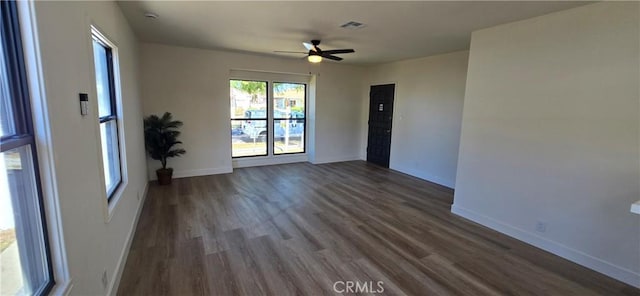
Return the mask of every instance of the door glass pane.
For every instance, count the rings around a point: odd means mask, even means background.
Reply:
[[[306,85],[298,83],[285,83],[275,82],[273,88],[273,96],[274,94],[273,102],[274,106],[273,110],[275,119],[282,119],[295,117],[296,118],[305,118],[305,98],[306,90],[305,92]]]
[[[304,152],[304,141],[305,123],[304,119],[286,119],[284,120],[274,120],[274,154],[296,153],[300,153]]]
[[[14,121],[12,107],[12,100],[10,92],[8,77],[4,72],[0,76],[0,137],[11,135],[15,134],[15,130]],[[0,57],[0,69],[6,69],[6,62],[3,54],[1,59]],[[2,42],[0,42],[0,52],[4,52]]]
[[[109,81],[109,75],[107,53],[107,49],[102,44],[93,39],[94,59],[96,78],[97,96],[99,117],[112,115],[110,86]]]
[[[0,153],[0,276],[0,295],[28,295],[35,294],[42,290],[50,280],[47,268],[46,250],[43,235],[43,229],[31,152],[31,147],[29,145]]]
[[[101,141],[105,176],[105,181],[107,192],[107,196],[110,196],[120,183],[121,179],[120,162],[118,144],[117,123],[114,119],[100,124]]]
[[[230,80],[230,107],[231,119],[248,118],[252,118],[267,119],[267,83],[260,81]]]
[[[230,80],[230,105],[231,125],[232,147],[232,157],[263,156],[267,155],[267,82],[260,81]]]
[[[287,83],[275,82],[273,87],[274,139],[274,154],[299,153],[304,152],[305,113],[306,85],[299,83]]]
[[[263,119],[259,120],[251,119],[253,120],[231,120],[232,150],[232,157],[263,156],[267,155],[267,120]]]

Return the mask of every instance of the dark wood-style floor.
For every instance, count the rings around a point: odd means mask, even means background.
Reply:
[[[151,185],[139,222],[118,291],[120,295],[332,295],[335,281],[373,282],[374,291],[378,280],[383,282],[385,295],[640,295],[639,290],[449,213],[454,193],[450,189],[361,161],[319,165],[305,163],[238,169],[229,174],[178,179],[170,186]]]

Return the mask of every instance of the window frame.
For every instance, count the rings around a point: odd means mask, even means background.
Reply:
[[[271,156],[277,157],[278,156],[287,155],[304,154],[306,153],[307,143],[306,136],[307,138],[307,112],[308,90],[308,83],[298,82],[286,82],[273,80],[275,81],[272,81],[273,87],[278,83],[283,84],[298,84],[304,86],[304,118],[302,119],[304,123],[303,135],[302,136],[304,145],[303,146],[303,150],[300,152],[295,152],[277,153],[276,155],[275,148],[275,134],[273,135],[274,139],[272,145],[272,151]],[[273,122],[274,128],[275,132],[275,120],[290,120],[293,118],[275,118],[275,104],[274,102],[274,108],[272,111],[274,114]],[[271,92],[272,96],[271,100],[275,100],[275,95],[272,88]],[[297,121],[298,119],[294,119]]]
[[[99,29],[92,25],[91,28],[91,42],[92,62],[94,65],[94,81],[96,81],[95,57],[93,54],[93,42],[95,41],[101,45],[105,50],[107,61],[107,74],[109,90],[110,115],[99,116],[99,99],[97,96],[97,83],[96,86],[96,105],[98,117],[98,141],[100,149],[100,153],[99,157],[102,170],[102,177],[104,184],[107,204],[111,205],[113,201],[117,200],[116,196],[120,194],[126,182],[126,175],[124,157],[123,153],[125,149],[123,144],[124,140],[120,130],[121,118],[119,96],[118,85],[116,82],[118,75],[116,75],[115,65],[117,61],[114,51],[118,51],[116,47]],[[117,140],[116,146],[118,149],[118,159],[119,179],[117,184],[109,191],[104,177],[105,169],[102,159],[104,151],[101,149],[102,140],[101,136],[100,125],[112,121],[115,123],[116,138]],[[109,207],[109,218],[111,215],[111,207]]]
[[[46,268],[46,274],[49,280],[40,290],[33,292],[38,295],[47,295],[57,283],[54,272],[46,209],[42,187],[35,132],[32,114],[29,85],[31,84],[27,78],[27,67],[24,55],[18,8],[15,1],[2,1],[0,4],[1,8],[2,36],[1,41],[5,51],[6,64],[7,79],[10,90],[14,130],[13,134],[0,137],[0,153],[29,145],[35,189],[37,195],[38,213],[42,230],[42,235]]]

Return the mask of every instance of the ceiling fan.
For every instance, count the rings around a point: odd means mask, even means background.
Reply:
[[[304,47],[309,51],[307,52],[283,51],[274,51],[281,53],[298,53],[307,54],[307,58],[309,62],[313,63],[317,63],[321,62],[323,58],[340,61],[344,59],[333,54],[338,54],[353,53],[356,51],[353,49],[344,49],[326,50],[322,50],[317,46],[320,44],[320,40],[311,40],[311,43],[303,42]]]

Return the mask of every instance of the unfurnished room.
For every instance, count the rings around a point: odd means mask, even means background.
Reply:
[[[32,1],[0,1],[0,295],[179,295],[640,295],[640,1]]]

